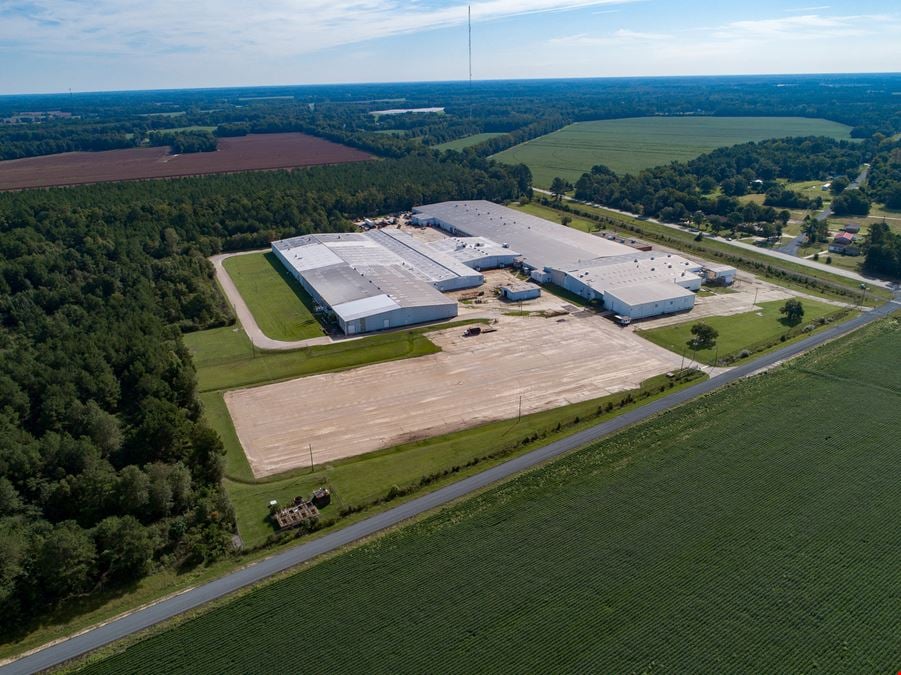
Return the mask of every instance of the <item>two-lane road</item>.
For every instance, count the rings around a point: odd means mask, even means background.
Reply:
[[[301,544],[203,585],[189,590],[42,649],[0,668],[1,675],[32,673],[52,667],[198,607],[279,573],[372,535],[554,458],[617,432],[629,426],[713,391],[762,369],[790,358],[832,339],[839,337],[901,308],[901,293],[895,293],[895,300],[844,323],[826,329],[815,335],[732,369],[704,382],[676,392],[636,409],[428,494],[316,539]]]

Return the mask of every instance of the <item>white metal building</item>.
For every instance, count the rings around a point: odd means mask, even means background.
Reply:
[[[444,239],[430,242],[426,245],[432,248],[454,258],[463,264],[476,270],[491,269],[511,266],[520,258],[520,254],[506,245],[499,244],[484,237],[449,237]]]
[[[527,282],[520,282],[518,283],[513,283],[500,287],[502,295],[509,301],[522,301],[540,297],[541,292],[541,288],[534,284]]]
[[[694,293],[676,284],[661,282],[651,282],[635,285],[618,287],[606,290],[604,294],[604,304],[605,308],[619,315],[637,319],[682,311],[688,311],[693,307],[695,298]]]
[[[737,271],[734,267],[722,264],[705,262],[702,269],[706,279],[710,283],[729,286],[734,282]]]
[[[450,318],[457,315],[457,303],[439,291],[479,286],[484,280],[483,276],[452,258],[430,248],[395,230],[374,230],[366,233],[343,233],[309,235],[273,242],[273,252],[316,302],[334,313],[341,328],[348,335]]]
[[[632,247],[486,201],[447,202],[414,208],[413,223],[436,226],[457,237],[486,237],[522,253],[519,264],[535,282],[555,284],[588,300],[603,302],[604,307],[622,315],[638,318],[688,309],[694,305],[694,293],[703,284],[703,266],[678,255],[637,250]],[[726,269],[718,272],[725,277]],[[623,289],[635,288],[634,293]]]

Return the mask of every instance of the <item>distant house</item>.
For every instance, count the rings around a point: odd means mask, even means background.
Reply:
[[[861,227],[859,224],[851,223],[847,223],[843,228],[844,232],[855,234],[860,232]]]
[[[854,235],[850,232],[844,231],[836,235],[833,241],[834,244],[846,246],[851,244],[854,240]]]
[[[859,251],[858,251],[857,247],[853,246],[855,235],[849,232],[839,232],[827,249],[831,252],[835,252],[850,255],[857,255]]]

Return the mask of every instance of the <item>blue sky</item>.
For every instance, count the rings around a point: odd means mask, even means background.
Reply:
[[[466,49],[466,2],[415,0],[263,0],[0,0],[0,93],[10,93],[317,83],[466,79]],[[901,71],[901,7],[896,0],[861,0],[833,5],[804,2],[680,0],[480,0],[472,2],[474,79],[701,74],[864,72]]]

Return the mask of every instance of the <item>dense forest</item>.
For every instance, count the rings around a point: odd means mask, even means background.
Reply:
[[[347,230],[355,216],[409,208],[417,203],[455,198],[512,199],[529,190],[530,176],[526,167],[506,167],[475,158],[465,163],[442,161],[425,152],[400,159],[315,168],[299,172],[270,172],[27,191],[0,195],[0,584],[0,630],[8,632],[69,597],[127,583],[160,566],[190,565],[224,555],[230,550],[234,524],[228,500],[220,487],[222,448],[217,435],[202,421],[191,358],[180,337],[181,332],[225,324],[231,318],[212,282],[212,269],[205,257],[219,251],[265,245],[275,238],[322,230]]]
[[[96,150],[145,144],[149,131],[214,126],[218,136],[284,131],[307,131],[384,156],[399,157],[418,146],[431,146],[480,132],[504,133],[465,152],[485,156],[576,121],[655,115],[774,116],[822,117],[850,125],[855,138],[888,137],[901,131],[901,115],[895,94],[901,85],[901,76],[895,74],[855,75],[636,78],[475,82],[470,85],[461,82],[245,88],[0,97],[0,118],[27,110],[60,110],[72,118],[0,127],[0,160],[72,150]],[[372,115],[382,108],[444,107],[445,114]]]

